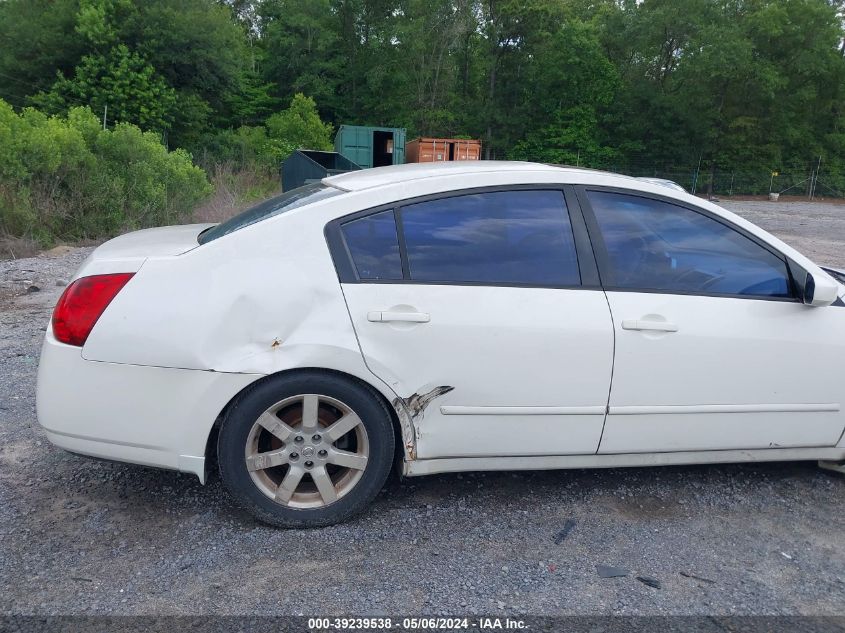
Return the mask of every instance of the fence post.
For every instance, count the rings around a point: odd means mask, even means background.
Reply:
[[[814,199],[816,189],[820,170],[820,165],[822,156],[820,154],[815,173],[815,178],[812,184],[810,200]]]
[[[692,192],[693,196],[696,192],[697,184],[701,163],[702,158],[702,154],[700,153],[698,164],[696,170],[693,181]]]

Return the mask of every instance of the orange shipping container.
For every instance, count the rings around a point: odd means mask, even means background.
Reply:
[[[416,162],[427,162],[473,160],[479,160],[481,155],[481,142],[477,140],[434,138],[425,137],[406,142],[406,153],[405,162],[409,163]]]

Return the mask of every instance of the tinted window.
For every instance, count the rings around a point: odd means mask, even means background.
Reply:
[[[344,237],[360,279],[402,279],[402,267],[393,210],[389,210],[343,224]]]
[[[789,278],[785,262],[768,250],[724,224],[697,212],[665,202],[629,195],[591,191],[588,195],[608,251],[611,278],[608,285],[617,287],[714,294],[786,297],[790,296]]]
[[[573,236],[562,191],[512,191],[466,195],[413,204],[402,208],[402,225],[411,279],[422,281],[511,283],[566,286],[581,284]]]
[[[203,244],[260,221],[287,211],[330,197],[341,194],[343,190],[317,183],[297,188],[267,200],[248,209],[230,219],[202,232],[198,238],[198,243]]]

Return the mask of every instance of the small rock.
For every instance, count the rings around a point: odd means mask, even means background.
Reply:
[[[661,589],[661,581],[653,577],[649,576],[637,576],[636,579],[646,585],[657,589]]]
[[[625,577],[629,575],[630,571],[626,569],[611,566],[599,565],[595,565],[598,576],[604,578]]]
[[[41,291],[39,287],[35,285],[29,285],[27,289],[27,293],[30,294]]]
[[[710,584],[716,584],[716,581],[708,578],[702,577],[688,572],[680,571],[680,575],[688,578],[698,580]]]
[[[577,522],[573,519],[567,519],[563,527],[560,531],[555,534],[553,540],[556,545],[560,545],[567,537],[574,528]]]

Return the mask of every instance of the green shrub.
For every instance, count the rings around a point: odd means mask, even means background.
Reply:
[[[134,125],[119,124],[110,130],[103,130],[96,116],[87,108],[73,108],[66,117],[49,117],[31,108],[16,114],[8,104],[0,100],[0,233],[34,238],[45,245],[58,239],[102,238],[127,230],[179,222],[189,218],[194,207],[212,191],[205,172],[193,164],[190,155],[182,150],[168,151],[155,133],[142,131]]]
[[[333,150],[332,138],[333,126],[328,123],[323,123],[319,116],[315,101],[311,98],[297,92],[292,99],[288,109],[270,116],[265,123],[268,136],[271,140],[277,158],[280,162],[297,149],[328,150]]]
[[[202,164],[210,169],[216,164],[229,164],[240,170],[269,170],[277,174],[281,166],[281,162],[297,149],[333,150],[332,140],[333,126],[321,120],[313,99],[298,92],[292,99],[287,109],[270,115],[263,126],[243,126],[236,129],[222,130],[201,140],[201,148],[198,152]]]
[[[195,151],[200,163],[210,172],[216,164],[229,164],[238,170],[252,170],[257,168],[268,169],[277,172],[279,168],[276,153],[264,126],[243,126],[236,129],[229,129],[221,130],[214,134],[206,135],[200,142],[201,149]]]

